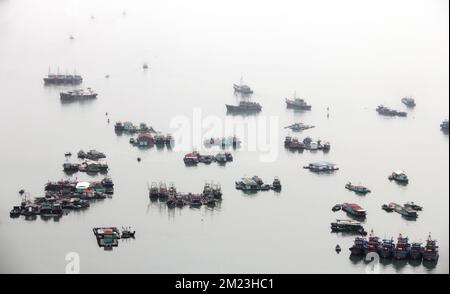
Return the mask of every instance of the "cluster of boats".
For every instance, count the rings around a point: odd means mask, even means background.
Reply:
[[[113,247],[117,247],[119,239],[124,239],[135,238],[135,231],[130,228],[132,227],[125,227],[127,228],[122,227],[122,232],[116,227],[96,227],[98,228],[93,228],[93,232],[97,240],[98,246],[104,248],[104,250],[112,250]]]
[[[68,74],[64,75],[58,73],[54,74],[49,71],[48,75],[47,76],[43,78],[45,86],[46,85],[68,85],[66,84],[73,85],[77,85],[82,83],[83,79],[79,74],[78,76],[75,72],[73,75]]]
[[[328,142],[323,142],[320,140],[314,141],[311,137],[307,137],[301,141],[297,138],[296,137],[286,136],[285,139],[284,144],[285,148],[292,150],[308,150],[312,151],[321,150],[325,152],[329,151],[332,145]]]
[[[78,172],[78,171],[90,173],[107,173],[109,168],[107,163],[100,160],[107,158],[105,154],[96,150],[90,150],[87,152],[80,150],[77,155],[79,159],[84,160],[80,163],[67,162],[63,163],[63,168],[64,172],[70,174]],[[65,153],[66,157],[70,157],[71,153]]]
[[[140,132],[147,133],[145,132],[153,133],[157,133],[152,127],[147,126],[147,124],[142,122],[138,126],[129,121],[125,121],[125,122],[118,121],[117,123],[116,121],[114,128],[116,133],[119,135],[125,132],[125,133],[132,134]]]
[[[174,146],[174,142],[173,137],[169,134],[165,135],[160,133],[154,133],[147,131],[140,131],[137,136],[136,138],[130,138],[129,143],[136,147],[145,148],[151,147],[155,145],[158,147],[162,147],[166,146],[170,149]]]
[[[403,205],[403,206],[393,202],[390,202],[392,203],[382,205],[382,209],[388,212],[392,212],[394,211],[398,213],[404,217],[408,219],[415,219],[419,216],[417,212],[422,210],[422,207],[418,205],[413,202],[408,202]]]
[[[366,255],[372,252],[377,253],[382,258],[392,258],[398,260],[412,259],[415,260],[421,260],[433,262],[437,261],[439,257],[438,246],[436,245],[437,241],[431,238],[431,235],[429,235],[424,246],[419,242],[409,243],[408,237],[405,237],[399,234],[396,245],[393,238],[389,239],[381,239],[373,234],[372,230],[368,238],[362,237],[356,237],[353,244],[349,249],[352,255]]]
[[[158,200],[166,203],[169,208],[173,208],[177,207],[181,208],[187,205],[191,207],[199,207],[203,205],[206,205],[210,207],[214,207],[217,203],[221,201],[222,197],[222,191],[221,187],[219,183],[205,183],[202,193],[194,194],[196,193],[179,193],[173,183],[170,183],[168,187],[164,182],[158,183],[154,182],[148,187],[150,200],[154,201]]]
[[[68,162],[63,163],[63,169],[65,173],[72,174],[78,172],[78,171],[92,174],[99,173],[107,173],[109,168],[107,162],[89,160],[85,160],[80,163],[76,163]]]
[[[393,116],[406,117],[407,115],[407,113],[402,111],[398,111],[393,109],[391,109],[382,105],[379,105],[376,109],[376,110],[380,115],[389,116]]]
[[[184,156],[183,160],[186,166],[194,166],[198,164],[199,163],[209,164],[213,162],[216,162],[223,165],[229,162],[233,161],[233,157],[231,153],[227,152],[221,153],[216,154],[218,155],[202,155],[196,151],[194,151],[189,153]]]
[[[78,210],[90,207],[90,201],[106,198],[108,194],[113,194],[114,190],[114,184],[111,178],[105,178],[98,182],[83,182],[64,180],[66,181],[48,182],[45,186],[45,197],[37,197],[32,200],[26,197],[19,206],[14,206],[10,213],[10,217],[15,218],[21,215],[28,219],[34,219],[39,215],[43,218],[50,218],[48,217],[60,218],[62,215],[71,210]]]
[[[241,140],[235,136],[229,136],[231,137],[214,138],[212,137],[204,140],[204,146],[208,148],[211,147],[216,146],[220,147],[224,149],[231,147],[235,149],[239,148],[241,145]]]
[[[247,192],[267,191],[269,190],[280,191],[282,187],[280,181],[278,177],[275,177],[272,183],[272,185],[268,184],[265,184],[262,180],[262,179],[257,176],[254,176],[250,178],[243,178],[239,181],[235,181],[235,188],[242,191]]]

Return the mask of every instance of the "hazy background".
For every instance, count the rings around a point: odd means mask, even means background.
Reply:
[[[337,218],[346,218],[343,212],[330,212],[335,203],[357,202],[369,211],[365,229],[373,228],[380,237],[396,237],[400,232],[414,240],[424,241],[430,231],[440,244],[440,260],[435,268],[405,263],[384,264],[379,268],[382,273],[449,273],[449,212],[449,140],[439,129],[440,122],[448,117],[449,77],[448,1],[120,1],[0,0],[0,207],[0,273],[64,273],[66,252],[75,251],[81,255],[81,273],[365,273],[366,265],[362,260],[350,260],[348,249],[354,237],[331,234],[328,225]],[[275,162],[261,163],[258,152],[239,151],[234,153],[235,161],[225,167],[215,165],[186,168],[182,161],[183,153],[152,149],[141,151],[128,145],[129,136],[117,137],[112,127],[116,120],[143,121],[163,132],[171,132],[170,121],[177,115],[192,117],[193,108],[200,107],[204,116],[226,117],[225,103],[238,103],[231,86],[242,77],[255,91],[252,99],[263,104],[262,116],[279,116],[279,154]],[[39,220],[9,219],[9,210],[21,202],[17,190],[24,188],[36,197],[42,196],[45,181],[63,179],[64,152],[82,149],[95,148],[107,154],[111,175],[116,184],[114,197],[94,204],[87,211],[66,215],[59,222]],[[214,210],[205,208],[168,210],[165,204],[149,203],[146,183],[159,180],[174,181],[180,191],[200,192],[205,180],[221,181],[224,194],[222,205]],[[42,79],[49,69],[75,70],[84,77],[83,87],[91,87],[100,93],[97,101],[61,105],[58,92],[72,87],[44,87]],[[333,147],[328,154],[314,153],[293,154],[283,149],[284,126],[300,121],[317,127],[300,134],[330,141]],[[98,248],[91,230],[93,226],[117,226],[130,225],[136,229],[137,239],[122,243],[110,253]],[[265,192],[248,197],[234,189],[234,180],[255,174],[270,182],[278,175],[283,183],[282,193]],[[397,213],[388,214],[379,207],[391,201],[399,203],[414,201],[425,207],[416,221],[405,221]],[[389,118],[378,116],[374,109],[380,104],[403,110],[400,98],[412,94],[418,105],[406,118]],[[331,175],[316,175],[300,168],[313,160],[329,160],[339,164],[341,170]],[[313,105],[312,112],[298,113],[285,109],[284,99],[295,92]],[[404,169],[412,180],[406,188],[387,181],[388,173],[398,169]],[[347,181],[363,182],[374,192],[362,198],[344,189]],[[236,116],[234,122],[243,124],[256,118]],[[338,256],[333,249],[339,243],[344,250]],[[90,176],[79,173],[78,179],[93,180]],[[145,61],[151,66],[146,72],[141,69]],[[107,125],[105,111],[110,113],[111,123]],[[325,108],[330,107],[330,119]]]

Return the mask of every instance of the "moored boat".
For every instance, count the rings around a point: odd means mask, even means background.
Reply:
[[[351,255],[364,255],[365,251],[367,247],[368,242],[367,242],[366,238],[360,237],[356,237],[354,241],[354,244],[348,249],[351,251]]]
[[[411,245],[409,244],[408,239],[407,237],[403,237],[402,234],[399,234],[399,236],[397,240],[397,243],[393,251],[393,258],[398,260],[405,259],[407,258],[410,252]]]
[[[399,183],[403,183],[405,184],[409,183],[409,179],[405,172],[401,171],[395,171],[390,175],[389,175],[388,179],[392,181],[393,180]]]
[[[350,182],[348,182],[345,186],[345,188],[351,191],[353,191],[357,193],[364,194],[372,192],[367,187],[360,185],[354,185]]]
[[[366,210],[361,207],[360,205],[353,203],[343,203],[342,206],[342,210],[353,216],[359,217],[363,218],[366,217]]]
[[[393,238],[389,239],[383,239],[379,248],[379,250],[378,252],[382,258],[389,258],[391,257],[395,247],[395,244]]]
[[[415,100],[411,97],[403,97],[401,100],[402,103],[409,107],[415,107],[416,105]]]
[[[427,261],[437,261],[439,257],[438,248],[437,244],[436,246],[437,241],[431,238],[431,234],[429,234],[426,244],[423,249],[422,255],[424,260]]]

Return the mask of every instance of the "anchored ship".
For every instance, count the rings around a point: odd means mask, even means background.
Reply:
[[[254,102],[242,101],[237,106],[233,105],[226,105],[227,111],[233,113],[239,112],[240,113],[259,112],[262,110],[262,106],[258,103]]]
[[[395,116],[406,117],[407,115],[407,113],[391,109],[386,107],[382,105],[379,105],[376,110],[380,115],[389,116]]]
[[[68,101],[79,100],[94,99],[99,95],[90,88],[85,89],[87,90],[82,89],[78,89],[70,91],[62,92],[60,94],[61,99],[64,100]]]
[[[292,108],[302,110],[311,110],[311,105],[308,105],[304,99],[298,98],[296,97],[296,93],[294,93],[294,97],[291,99],[285,99],[287,106],[287,108]]]

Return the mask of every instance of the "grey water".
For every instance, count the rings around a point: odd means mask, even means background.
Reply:
[[[367,273],[449,273],[449,138],[438,126],[448,116],[449,102],[449,18],[447,1],[324,1],[162,1],[0,0],[0,273],[65,273],[69,251],[80,255],[80,273]],[[261,160],[262,151],[245,148],[233,151],[234,161],[222,167],[215,164],[186,168],[182,160],[186,151],[161,149],[140,150],[128,144],[129,136],[117,136],[114,131],[115,121],[144,122],[165,133],[176,133],[172,121],[179,117],[194,121],[196,110],[204,118],[209,116],[243,125],[274,116],[278,122],[270,146],[276,156],[274,160]],[[23,188],[33,197],[43,196],[45,182],[67,178],[62,169],[65,152],[93,148],[105,152],[115,186],[114,197],[93,203],[86,211],[69,213],[57,221],[11,219],[8,212],[22,201],[18,191]],[[396,237],[400,232],[414,241],[425,241],[430,231],[440,247],[440,259],[435,265],[387,261],[375,266],[349,256],[354,237],[330,232],[330,221],[347,217],[342,211],[331,212],[332,205],[344,202],[358,203],[369,212],[363,227],[384,238]],[[170,210],[164,203],[150,203],[146,184],[161,180],[175,183],[179,191],[200,192],[206,180],[220,181],[224,196],[219,208],[187,208]],[[62,104],[58,92],[74,88],[70,86],[44,86],[43,79],[50,67],[55,72],[76,71],[85,78],[81,87],[91,87],[100,94],[96,100]],[[283,126],[302,121],[317,126],[296,136],[322,139],[331,142],[331,151],[294,153],[284,150],[283,139],[289,133]],[[238,103],[232,87],[242,77],[255,91],[251,98],[263,106],[262,112],[254,116],[227,116],[225,104]],[[118,247],[108,252],[98,247],[91,228],[100,226],[132,226],[136,231],[136,240],[121,240]],[[278,175],[283,186],[281,193],[271,191],[248,195],[234,189],[235,180],[256,174],[269,183]],[[411,200],[425,207],[416,221],[406,220],[396,213],[385,213],[380,206],[391,201],[402,204]],[[330,175],[318,175],[301,168],[310,162],[324,160],[339,164],[340,170]],[[287,110],[283,100],[295,92],[313,106],[310,112]],[[380,104],[408,112],[408,118],[381,117],[374,110]],[[388,174],[397,169],[406,171],[410,179],[410,185],[400,186],[387,180]],[[358,196],[343,187],[349,181],[366,184],[373,192],[365,196]],[[409,110],[399,100],[410,95],[416,99],[417,107]],[[79,173],[74,177],[90,181],[102,178]],[[343,249],[339,255],[333,250],[338,243]],[[146,71],[141,66],[146,62],[150,65]]]

